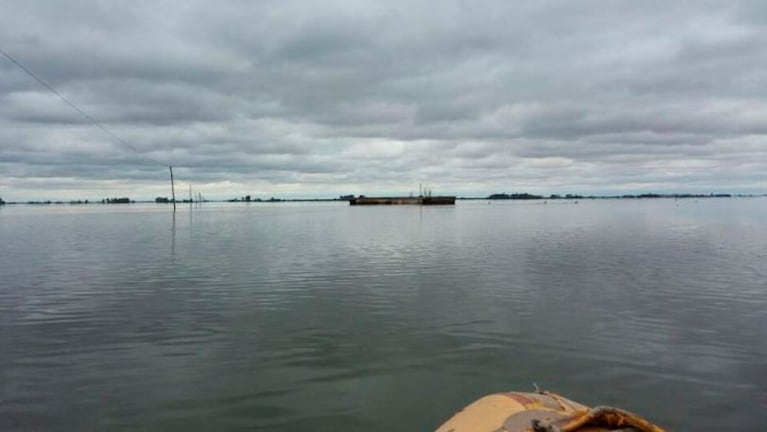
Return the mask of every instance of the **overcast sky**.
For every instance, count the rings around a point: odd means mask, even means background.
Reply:
[[[172,164],[181,188],[188,184],[212,199],[245,195],[296,197],[412,192],[422,183],[437,192],[469,195],[505,192],[610,194],[636,192],[767,192],[767,2],[571,1],[283,1],[18,1],[0,0],[0,47],[105,126],[115,137],[96,127],[4,57],[0,56],[0,196],[7,200],[93,198],[124,196],[140,199],[169,195],[167,165]]]

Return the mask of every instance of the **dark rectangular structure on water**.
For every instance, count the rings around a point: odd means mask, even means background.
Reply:
[[[350,205],[454,205],[456,197],[452,196],[400,197],[363,197],[359,197],[350,199]]]

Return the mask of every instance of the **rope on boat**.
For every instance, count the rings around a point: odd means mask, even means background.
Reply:
[[[535,432],[573,432],[587,426],[606,427],[612,430],[635,430],[641,432],[666,432],[665,430],[657,426],[645,419],[631,412],[616,408],[607,406],[599,406],[594,408],[586,410],[581,410],[574,413],[569,417],[554,422],[541,420],[532,420],[532,430]]]

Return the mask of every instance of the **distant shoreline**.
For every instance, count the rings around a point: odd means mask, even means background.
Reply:
[[[767,194],[732,194],[728,193],[714,194],[657,194],[653,193],[617,195],[586,195],[570,194],[560,195],[554,194],[547,196],[522,193],[524,194],[494,194],[482,197],[456,197],[456,200],[465,201],[518,201],[597,200],[623,200],[656,199],[701,199],[724,198],[750,198],[767,197]],[[151,200],[133,200],[126,198],[119,199],[89,200],[71,200],[65,201],[61,200],[27,201],[0,201],[0,205],[37,205],[41,206],[56,205],[115,205],[138,204],[173,204],[172,200],[163,201]],[[233,199],[206,199],[202,201],[188,200],[177,200],[176,204],[233,203],[255,204],[289,202],[346,202],[350,200],[349,195],[341,198],[278,198],[245,200],[237,198]]]

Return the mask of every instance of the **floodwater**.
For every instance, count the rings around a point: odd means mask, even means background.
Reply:
[[[674,431],[760,431],[767,421],[767,198],[733,199],[559,201],[555,202],[459,202],[455,207],[351,207],[342,203],[206,204],[201,207],[180,206],[175,216],[168,205],[6,206],[0,209],[0,430],[39,431],[210,431],[214,430],[319,431],[431,431],[469,401],[488,393],[509,390],[532,391],[533,383],[587,404],[608,404],[635,411]]]

